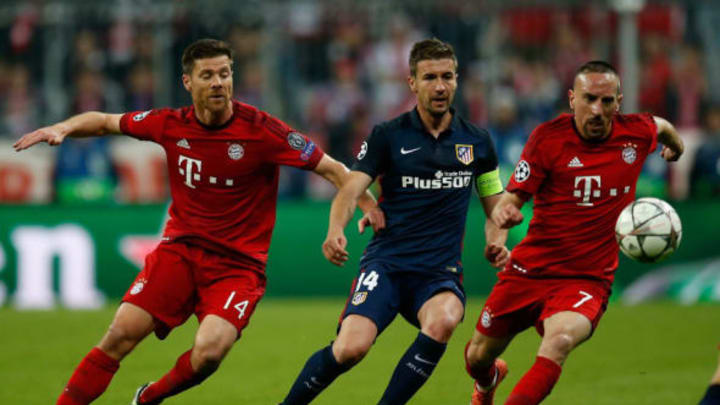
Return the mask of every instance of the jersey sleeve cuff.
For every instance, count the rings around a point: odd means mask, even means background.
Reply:
[[[306,166],[307,171],[308,170],[314,170],[317,166],[322,158],[325,154],[321,149],[317,148],[316,152],[312,154]]]
[[[119,125],[120,127],[120,131],[124,134],[129,135],[128,119],[130,119],[130,113],[125,113],[121,116]]]

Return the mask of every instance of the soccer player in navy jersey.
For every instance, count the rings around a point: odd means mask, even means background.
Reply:
[[[361,148],[347,184],[340,189],[331,207],[328,235],[323,245],[324,257],[340,267],[348,258],[344,228],[353,215],[357,201],[375,178],[379,178],[382,192],[379,205],[385,215],[386,228],[373,237],[360,261],[360,271],[352,286],[335,342],[311,355],[284,401],[284,405],[307,404],[338,376],[359,362],[368,352],[373,343],[398,313],[420,330],[415,340],[401,358],[379,404],[397,405],[406,403],[426,381],[439,361],[454,330],[463,317],[465,298],[462,281],[461,251],[467,211],[475,184],[487,217],[500,198],[502,187],[498,174],[497,157],[488,132],[459,117],[451,107],[457,84],[457,62],[452,46],[436,39],[415,43],[409,58],[410,72],[408,83],[417,100],[416,108],[392,120],[377,125]],[[485,228],[487,243],[484,254],[493,265],[500,268],[509,257],[505,245],[507,233],[487,219]]]
[[[465,353],[468,373],[475,379],[472,405],[492,405],[495,388],[508,372],[506,363],[498,358],[516,334],[533,325],[542,338],[535,362],[514,388],[505,405],[537,405],[548,395],[560,376],[562,365],[572,350],[591,336],[606,308],[618,262],[618,245],[615,240],[614,225],[622,209],[635,199],[635,187],[646,157],[656,149],[658,141],[664,144],[661,154],[666,161],[676,161],[683,152],[683,144],[672,124],[664,119],[647,114],[619,114],[622,97],[619,77],[614,67],[604,61],[591,61],[577,69],[573,87],[568,93],[572,114],[563,114],[537,127],[530,135],[506,191],[490,216],[497,226],[509,228],[521,222],[523,218],[519,210],[530,198],[534,198],[534,212],[526,237],[511,251],[511,256],[487,300]]]
[[[712,377],[709,385],[699,405],[720,405],[720,358],[719,356],[717,367]],[[720,349],[720,344],[717,348]]]
[[[197,385],[216,370],[247,324],[265,290],[267,254],[275,219],[279,166],[286,165],[314,171],[340,188],[350,178],[347,168],[327,155],[310,140],[281,121],[251,106],[231,99],[233,92],[232,66],[233,53],[225,42],[205,38],[186,47],[182,57],[183,85],[192,97],[193,105],[179,109],[160,109],[122,114],[87,112],[25,135],[14,145],[17,152],[40,142],[58,146],[64,138],[124,133],[139,139],[159,143],[166,151],[172,202],[162,242],[146,259],[145,266],[126,293],[106,334],[79,364],[57,401],[58,405],[89,404],[105,391],[123,358],[152,331],[163,340],[172,329],[185,322],[194,313],[200,322],[192,348],[180,356],[173,368],[157,382],[141,385],[131,404],[159,404],[163,399]],[[360,208],[367,214],[365,220],[381,228],[384,220],[371,194],[365,193]]]

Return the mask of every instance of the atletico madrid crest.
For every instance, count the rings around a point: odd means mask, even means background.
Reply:
[[[456,152],[456,156],[459,161],[466,165],[468,165],[474,161],[473,145],[457,144],[455,146]]]
[[[351,303],[356,306],[361,304],[366,301],[367,296],[367,292],[358,292],[356,293],[355,293],[352,299]]]

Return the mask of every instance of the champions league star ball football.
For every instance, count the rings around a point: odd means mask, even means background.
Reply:
[[[631,259],[643,262],[652,263],[661,261],[673,253],[680,245],[682,234],[681,221],[675,210],[665,201],[655,198],[640,198],[627,205],[622,211],[617,220],[615,229],[616,239],[622,252]]]

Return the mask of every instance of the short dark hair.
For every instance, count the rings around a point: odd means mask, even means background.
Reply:
[[[617,78],[617,93],[620,94],[621,92],[621,87],[620,78],[616,68],[611,64],[605,61],[599,60],[594,60],[586,63],[581,66],[577,69],[573,79],[573,83],[578,76],[582,74],[589,73],[610,73],[614,74]]]
[[[226,42],[214,39],[200,39],[189,45],[183,52],[181,61],[182,65],[182,70],[184,74],[191,74],[194,67],[195,60],[209,58],[224,55],[228,56],[232,64],[234,52]]]
[[[452,59],[457,69],[457,59],[452,45],[436,38],[433,38],[420,41],[415,43],[410,53],[409,61],[410,73],[412,76],[416,76],[418,62],[425,60]]]
[[[579,67],[576,72],[575,76],[585,73],[612,73],[618,75],[617,69],[611,64],[605,61],[599,60],[594,60],[586,63]]]

